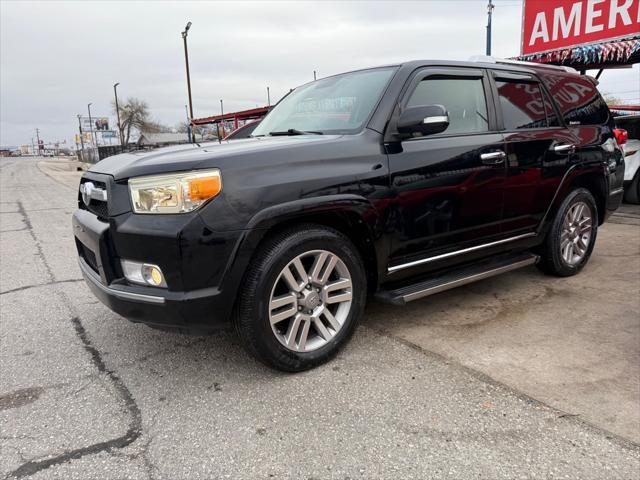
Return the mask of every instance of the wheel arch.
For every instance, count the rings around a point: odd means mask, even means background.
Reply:
[[[608,193],[607,181],[603,169],[603,165],[584,166],[576,165],[566,172],[542,221],[537,233],[543,237],[552,223],[561,205],[570,192],[578,188],[585,188],[592,194],[596,202],[598,213],[598,225],[602,225],[606,216],[606,204]]]
[[[273,217],[269,211],[269,221],[260,223],[259,227],[263,232],[260,244],[272,236],[284,230],[303,224],[315,224],[333,229],[341,233],[353,243],[363,260],[369,287],[374,288],[378,285],[380,258],[380,253],[376,246],[376,232],[378,221],[378,214],[369,201],[355,195],[345,195],[338,198],[325,199],[321,196],[317,201],[287,206],[280,206],[280,215]]]
[[[255,215],[249,222],[236,254],[230,261],[233,265],[228,279],[230,291],[237,291],[244,275],[254,256],[264,242],[273,236],[285,230],[296,226],[313,224],[330,228],[340,232],[352,242],[363,260],[369,288],[376,289],[381,274],[379,269],[386,265],[385,260],[386,251],[383,242],[383,236],[379,234],[380,224],[378,212],[366,198],[356,195],[346,194],[320,197],[299,200],[266,208]]]
[[[595,200],[598,212],[598,225],[602,225],[605,219],[606,209],[606,204],[608,193],[607,182],[602,172],[586,172],[573,178],[566,193],[568,193],[578,188],[585,188],[591,193]]]

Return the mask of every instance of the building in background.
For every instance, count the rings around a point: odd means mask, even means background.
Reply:
[[[0,157],[7,157],[17,155],[19,151],[17,147],[11,146],[0,146]]]
[[[183,133],[148,133],[142,132],[137,142],[138,146],[149,148],[154,148],[173,145],[188,143],[188,137]]]

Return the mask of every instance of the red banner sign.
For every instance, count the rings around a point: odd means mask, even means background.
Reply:
[[[523,12],[522,55],[536,53],[570,47],[583,44],[636,35],[640,35],[640,0],[524,0]]]

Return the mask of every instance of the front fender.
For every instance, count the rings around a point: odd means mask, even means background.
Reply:
[[[276,205],[263,209],[251,218],[242,234],[236,249],[229,258],[225,276],[222,283],[223,291],[235,296],[244,275],[257,248],[268,233],[277,228],[298,223],[311,223],[330,224],[332,219],[348,228],[347,234],[355,243],[370,247],[370,253],[374,258],[379,269],[386,265],[386,255],[388,255],[388,247],[382,234],[383,224],[377,207],[366,198],[352,194],[339,194],[297,200]]]
[[[311,215],[321,213],[325,214],[335,213],[339,214],[348,212],[359,215],[363,219],[367,219],[367,224],[377,224],[379,219],[377,211],[370,201],[361,196],[353,194],[339,194],[310,198],[306,198],[283,203],[266,208],[254,215],[247,224],[247,230],[255,231],[260,230],[267,230],[280,223],[300,217],[307,217]]]

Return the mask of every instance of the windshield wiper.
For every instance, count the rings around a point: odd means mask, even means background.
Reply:
[[[321,135],[324,133],[320,131],[304,131],[291,128],[284,131],[274,131],[269,133],[270,136],[283,136],[304,135]]]

